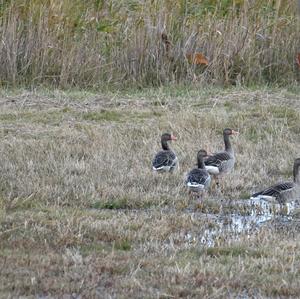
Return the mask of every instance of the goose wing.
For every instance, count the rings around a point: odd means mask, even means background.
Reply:
[[[291,182],[283,182],[269,187],[263,190],[252,195],[252,197],[256,197],[260,195],[263,195],[275,197],[279,197],[281,193],[282,192],[286,191],[294,187],[294,184]]]
[[[232,158],[229,153],[225,152],[220,152],[210,156],[206,159],[204,161],[205,165],[208,166],[220,167],[222,164],[223,163],[231,159]]]
[[[173,165],[176,158],[176,155],[171,151],[159,151],[155,156],[152,162],[153,167],[155,168],[159,168],[165,166],[171,166]]]
[[[206,170],[202,169],[194,169],[190,171],[187,176],[187,183],[195,183],[199,184],[204,185],[206,184],[208,179],[209,179],[209,175]]]

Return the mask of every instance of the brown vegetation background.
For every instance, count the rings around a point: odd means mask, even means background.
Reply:
[[[299,51],[299,25],[297,21],[297,3],[293,0],[282,1],[242,0],[162,1],[112,0],[106,1],[50,0],[46,1],[34,0],[0,1],[0,29],[1,33],[0,56],[0,78],[2,85],[14,85],[19,84],[32,86],[49,84],[61,87],[96,87],[133,85],[138,86],[196,82],[229,85],[274,83],[283,85],[295,83],[299,78],[299,67],[296,63],[296,56]],[[191,64],[187,57],[194,52],[203,54],[209,62],[207,66]],[[167,44],[164,35],[168,40]]]

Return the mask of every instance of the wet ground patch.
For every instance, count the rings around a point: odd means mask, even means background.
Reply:
[[[268,225],[271,221],[275,221],[278,223],[284,223],[291,222],[298,217],[298,210],[300,206],[299,201],[294,201],[281,205],[275,200],[266,200],[258,198],[251,198],[253,199],[234,201],[228,205],[228,203],[222,204],[219,208],[219,213],[215,213],[217,208],[212,209],[213,213],[191,212],[192,217],[202,217],[208,220],[205,230],[198,235],[195,232],[191,233],[186,233],[185,238],[188,243],[197,243],[201,246],[209,247],[213,247],[222,241],[230,240],[231,241],[237,241],[242,237],[249,236],[259,230],[264,225]]]

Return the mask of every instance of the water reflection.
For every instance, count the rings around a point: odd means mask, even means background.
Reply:
[[[280,205],[275,201],[266,200],[255,198],[248,200],[243,200],[236,202],[237,208],[241,213],[224,214],[211,217],[209,227],[201,233],[201,236],[194,236],[191,234],[186,234],[185,238],[187,242],[192,243],[198,242],[203,245],[210,247],[215,246],[217,242],[230,238],[230,240],[235,240],[239,239],[241,235],[245,236],[249,236],[259,229],[262,225],[275,218],[279,217],[284,220],[288,220],[292,218],[292,211],[300,205],[296,202],[291,202],[284,205]]]

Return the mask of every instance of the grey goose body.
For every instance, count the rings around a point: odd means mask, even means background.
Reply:
[[[173,135],[168,133],[164,133],[161,137],[161,140],[162,150],[157,153],[154,157],[152,161],[152,169],[157,172],[173,172],[176,167],[177,167],[178,163],[178,159],[176,155],[170,148],[168,142],[176,139],[177,138]]]
[[[205,167],[203,159],[207,154],[205,150],[200,150],[197,155],[197,165],[198,167],[191,170],[187,175],[186,180],[186,184],[189,190],[193,192],[198,192],[207,190],[209,188],[211,180],[210,174],[207,171]]]
[[[229,136],[238,134],[238,132],[228,128],[227,128],[223,130],[223,135],[225,147],[225,150],[223,151],[218,152],[209,156],[204,160],[205,166],[207,170],[211,175],[218,176],[231,172],[234,167],[235,161],[235,157],[233,149],[230,141]]]
[[[283,182],[275,184],[259,192],[255,193],[250,197],[254,198],[258,198],[256,197],[265,198],[272,197],[279,201],[280,203],[284,203],[290,200],[296,199],[300,197],[300,158],[298,158],[294,161],[293,172],[293,181]]]

